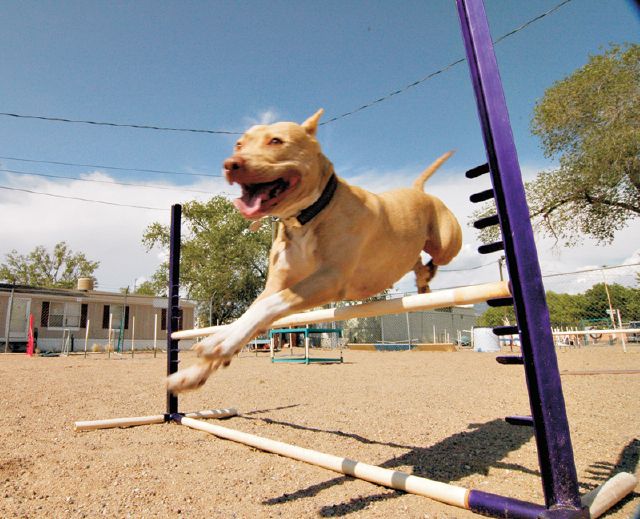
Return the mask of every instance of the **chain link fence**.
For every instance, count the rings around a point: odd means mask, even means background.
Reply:
[[[572,273],[547,275],[544,279],[552,326],[560,343],[577,346],[584,345],[639,343],[640,339],[640,332],[634,331],[624,334],[612,332],[616,330],[640,330],[640,264],[609,267],[596,268]],[[581,332],[571,335],[560,335],[560,332]]]
[[[552,328],[554,332],[558,346],[604,345],[638,343],[640,338],[640,263],[610,267],[601,267],[568,273],[543,275]],[[504,325],[515,324],[515,316],[512,308],[488,308],[478,317],[477,326],[490,327]],[[629,330],[623,335],[619,330]]]
[[[370,344],[370,343],[408,346],[425,343],[458,343],[468,345],[470,340],[471,331],[476,321],[477,316],[473,305],[463,307],[449,307],[435,310],[396,314],[374,317],[360,318],[334,322],[329,326],[341,328],[345,342],[353,344]],[[400,297],[401,295],[387,297]]]

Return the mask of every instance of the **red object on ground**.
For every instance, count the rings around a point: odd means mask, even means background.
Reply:
[[[29,321],[28,338],[26,351],[26,355],[31,356],[33,356],[34,350],[34,346],[33,323],[33,314],[30,314]]]

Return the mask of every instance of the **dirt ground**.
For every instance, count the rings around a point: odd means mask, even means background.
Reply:
[[[77,433],[73,429],[74,421],[159,414],[165,411],[164,373],[167,367],[164,355],[137,354],[135,358],[98,355],[30,359],[22,355],[0,355],[2,421],[0,425],[0,517],[229,518],[311,517],[386,518],[466,518],[475,516],[466,511],[348,477],[173,424],[165,424]],[[345,351],[345,363],[328,365],[271,364],[268,357],[246,353],[215,375],[201,390],[180,397],[181,412],[235,406],[241,415],[221,421],[221,425],[325,452],[453,484],[535,502],[543,502],[536,451],[531,428],[506,425],[503,416],[530,414],[522,366],[497,365],[494,353],[454,352],[377,352]],[[621,469],[640,475],[640,417],[639,412],[640,374],[563,374],[563,382],[581,491],[587,492]],[[625,355],[618,346],[583,348],[558,353],[561,371],[640,370],[640,346],[632,346]],[[627,519],[640,505],[640,487],[605,517]],[[186,366],[195,358],[188,353],[182,355]]]

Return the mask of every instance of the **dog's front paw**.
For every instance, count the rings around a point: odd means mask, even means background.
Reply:
[[[215,371],[220,364],[220,362],[200,360],[198,363],[170,375],[166,380],[167,389],[174,394],[197,389],[203,385],[213,371]]]
[[[210,362],[213,362],[217,369],[220,365],[227,367],[231,362],[233,355],[238,352],[235,350],[224,349],[223,345],[219,344],[211,349],[198,343],[191,348],[198,353],[198,356],[203,358]]]
[[[191,349],[197,352],[198,356],[213,360],[219,357],[221,352],[219,346],[225,340],[229,333],[223,333],[219,332],[208,336],[199,342],[193,345]]]
[[[244,334],[234,333],[234,328],[230,327],[223,332],[215,334],[207,337],[192,347],[193,350],[197,352],[198,356],[210,361],[216,362],[225,366],[229,365],[234,355],[239,352],[248,341]]]

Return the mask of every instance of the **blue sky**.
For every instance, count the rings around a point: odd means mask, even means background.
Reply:
[[[241,131],[257,121],[302,120],[323,106],[326,120],[349,112],[427,76],[464,56],[456,10],[451,0],[399,2],[382,1],[110,2],[3,2],[0,20],[0,112],[75,119],[197,129]],[[475,188],[462,178],[465,170],[486,161],[467,66],[464,62],[439,75],[367,109],[322,126],[318,137],[340,175],[373,190],[408,184],[419,171],[445,150],[456,149],[457,153],[429,184],[430,191],[443,197],[464,222],[471,209],[463,197]],[[528,129],[533,107],[549,85],[586,63],[588,56],[613,43],[638,42],[640,16],[629,0],[574,0],[495,46],[520,159],[525,177],[552,165]],[[166,221],[168,212],[114,207],[0,189],[0,204],[7,224],[0,231],[0,256],[12,249],[25,253],[40,244],[51,246],[61,239],[102,263],[97,278],[103,288],[119,288],[150,275],[159,261],[157,253],[146,254],[140,242],[143,229],[153,220]],[[142,130],[0,117],[0,156],[4,157],[217,175],[236,136]],[[159,207],[205,195],[180,190],[184,187],[212,192],[238,193],[218,178],[159,174],[0,160],[0,168],[34,173],[80,177],[95,180],[162,184],[172,190],[147,189],[0,173],[1,186],[129,204]],[[539,243],[543,271],[554,272],[627,261],[638,252],[631,238],[640,228],[635,224],[611,246],[558,250]],[[495,39],[559,4],[561,0],[485,0],[492,34]],[[451,268],[469,268],[489,261],[473,253],[475,236],[465,230],[465,251]],[[441,276],[444,286],[458,283],[452,274]]]

